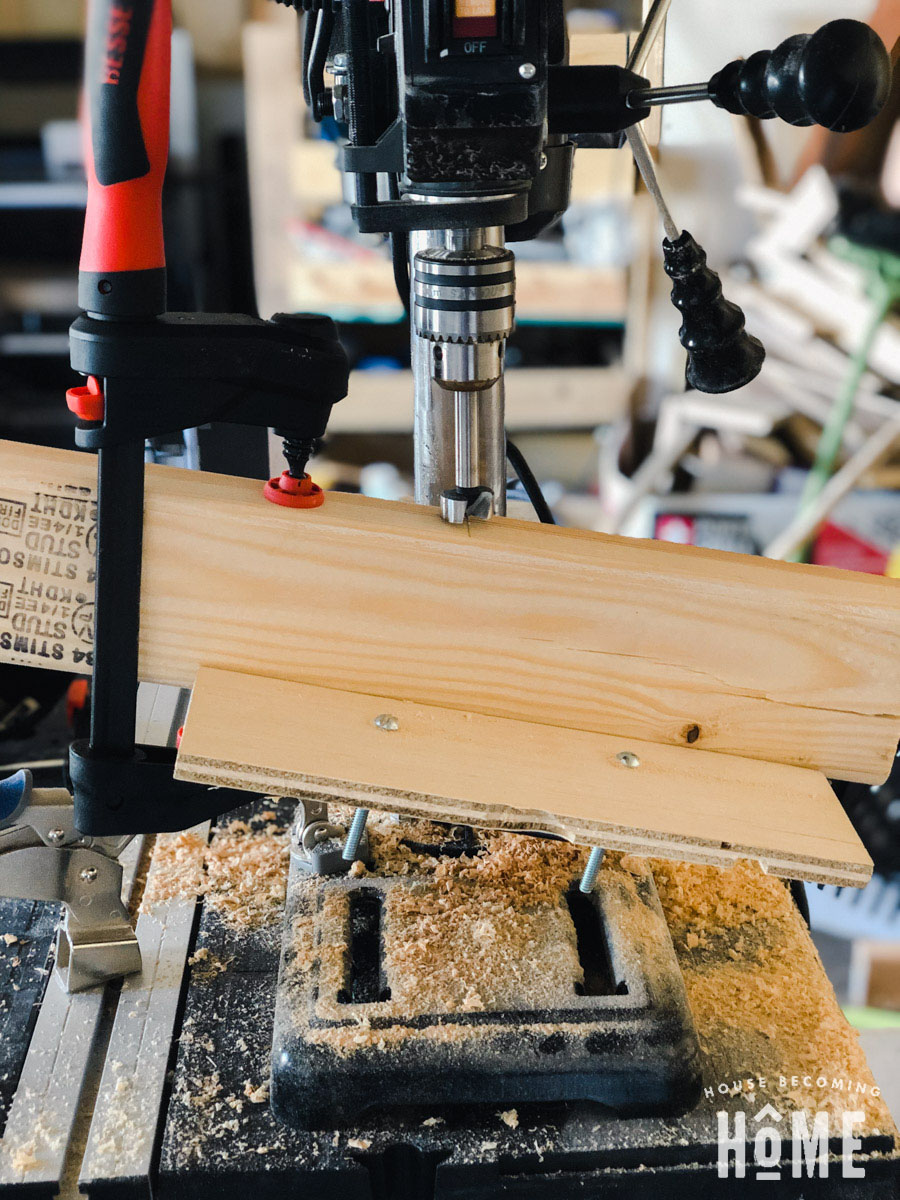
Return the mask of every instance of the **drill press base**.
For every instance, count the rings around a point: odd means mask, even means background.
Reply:
[[[839,1061],[843,1070],[859,1078],[866,1072],[850,1033],[833,1040],[845,1026],[785,887],[777,880],[763,880],[746,899],[748,917],[769,897],[770,914],[734,926],[742,891],[727,873],[722,878],[724,915],[709,918],[722,933],[694,947],[692,933],[705,925],[689,887],[700,867],[671,873],[666,913],[683,977],[689,969],[697,988],[723,981],[714,994],[726,997],[745,974],[766,1000],[768,1035],[751,1032],[758,1018],[748,1018],[746,1030],[722,1025],[702,1008],[697,1020],[704,1090],[696,1104],[682,1116],[620,1116],[593,1101],[550,1103],[435,1104],[411,1092],[403,1108],[382,1106],[383,1085],[370,1081],[372,1107],[362,1120],[335,1121],[328,1129],[299,1130],[278,1119],[264,1092],[270,1069],[282,937],[280,925],[237,931],[204,903],[162,1141],[153,1193],[163,1200],[245,1200],[249,1190],[256,1200],[301,1195],[308,1200],[500,1200],[574,1200],[589,1196],[604,1200],[715,1200],[758,1192],[753,1166],[744,1180],[722,1181],[717,1174],[717,1110],[747,1114],[747,1162],[752,1164],[758,1094],[721,1094],[719,1085],[764,1067],[774,1083],[766,1098],[782,1110],[817,1103],[813,1095],[794,1100],[776,1087],[777,1068],[795,1064],[797,1011],[822,1014],[802,1045],[811,1062]],[[842,1178],[839,1144],[827,1179],[792,1179],[788,1149],[780,1183],[768,1183],[767,1195],[813,1200],[894,1200],[899,1161],[888,1116],[886,1126],[862,1129],[859,1152],[867,1174],[861,1182]],[[801,995],[771,988],[772,961],[781,945],[803,979]],[[276,805],[285,827],[293,817],[289,802]],[[373,885],[371,875],[345,881],[344,888]],[[87,1194],[111,1194],[108,1179]],[[356,1027],[364,1041],[369,1031],[362,1022]],[[566,846],[547,843],[563,856]],[[684,898],[671,898],[683,883]],[[140,1193],[122,1189],[125,1200]]]
[[[622,1115],[683,1112],[700,1097],[699,1050],[675,953],[650,872],[604,871],[590,896],[578,892],[577,875],[548,871],[547,895],[537,900],[513,873],[499,922],[491,909],[497,885],[486,883],[483,905],[477,871],[464,868],[453,878],[434,879],[435,864],[449,866],[444,846],[433,845],[434,856],[410,854],[409,875],[311,878],[295,866],[289,879],[284,944],[277,995],[271,1101],[277,1117],[299,1128],[320,1128],[362,1119],[367,1110],[423,1105],[497,1104],[592,1100]],[[491,847],[475,844],[460,863],[476,863]],[[421,849],[413,840],[418,822],[399,845]]]
[[[783,1087],[779,1074],[819,1072],[875,1086],[859,1046],[843,1017],[786,887],[752,868],[723,872],[657,862],[652,869],[698,1032],[704,1091],[692,1109],[679,1116],[621,1116],[594,1102],[447,1105],[420,1102],[416,1095],[401,1109],[373,1110],[325,1130],[294,1129],[276,1117],[268,1097],[282,933],[291,803],[263,801],[222,820],[210,847],[195,934],[190,924],[204,841],[187,835],[152,861],[145,933],[158,947],[156,974],[125,983],[115,1012],[110,1042],[96,1038],[97,1067],[107,1057],[92,1124],[93,1089],[80,1087],[93,1039],[78,1013],[105,993],[71,996],[72,1010],[61,1024],[59,984],[50,979],[43,1005],[51,1005],[56,1042],[34,1039],[15,1101],[25,1119],[0,1124],[0,1200],[34,1200],[74,1194],[74,1175],[62,1189],[63,1158],[77,1175],[80,1150],[69,1161],[64,1149],[79,1144],[66,1119],[90,1133],[78,1187],[89,1200],[247,1200],[277,1200],[296,1195],[309,1200],[546,1200],[713,1200],[757,1194],[754,1118],[764,1099],[785,1115],[830,1107],[839,1129],[840,1110],[862,1108],[867,1114],[851,1161],[866,1171],[862,1180],[844,1178],[839,1136],[829,1150],[829,1178],[792,1178],[789,1142],[783,1145],[779,1183],[767,1182],[766,1195],[807,1200],[895,1200],[900,1170],[900,1141],[883,1101],[864,1095]],[[48,981],[32,965],[48,952],[53,930],[11,913],[0,903],[0,925],[21,934],[14,979],[24,992],[30,979]],[[717,1171],[717,1112],[746,1117],[746,1179],[721,1180]],[[765,1094],[736,1090],[731,1082],[761,1072],[769,1078]],[[65,1120],[57,1101],[73,1089],[73,1103]],[[509,838],[533,851],[536,840]],[[192,955],[184,982],[180,964]],[[6,1059],[17,1075],[22,1062]],[[497,985],[508,989],[510,970]],[[510,874],[507,858],[497,876]]]

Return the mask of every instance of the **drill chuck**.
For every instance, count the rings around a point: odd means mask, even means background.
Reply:
[[[486,246],[475,250],[430,249],[415,255],[413,278],[413,304],[416,333],[434,344],[432,354],[433,376],[441,386],[453,390],[481,390],[498,379],[502,370],[503,345],[514,327],[515,293],[514,255],[500,247]]]

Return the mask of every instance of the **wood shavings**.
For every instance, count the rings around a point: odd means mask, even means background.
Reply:
[[[6,946],[10,946],[18,943],[19,939],[14,935],[8,933],[1,936]]]
[[[230,960],[225,961],[213,954],[205,947],[200,947],[188,960],[189,965],[194,968],[192,978],[195,983],[209,982],[218,975],[227,971]]]
[[[244,1096],[253,1104],[262,1104],[267,1102],[269,1098],[269,1083],[267,1082],[257,1085],[252,1084],[250,1081],[245,1081],[244,1092]]]
[[[218,1097],[222,1090],[219,1073],[215,1072],[198,1080],[196,1089],[186,1098],[188,1103],[195,1108],[200,1108],[208,1105]]]
[[[17,1147],[10,1154],[10,1162],[14,1171],[23,1174],[38,1167],[39,1163],[36,1153],[36,1143],[34,1139]]]
[[[348,1148],[363,1150],[368,1150],[372,1144],[370,1140],[362,1138],[350,1138],[347,1142]]]
[[[289,854],[288,832],[268,820],[260,829],[241,820],[235,820],[215,831],[209,844],[192,832],[161,836],[158,841],[141,908],[141,912],[151,912],[156,905],[174,900],[191,900],[202,895],[210,907],[219,913],[228,926],[248,929],[257,928],[280,920],[284,902]]]
[[[517,1111],[515,1108],[503,1111],[497,1114],[500,1120],[511,1129],[516,1129],[519,1125],[519,1119]]]
[[[174,900],[193,900],[201,887],[204,859],[207,849],[206,841],[190,830],[182,833],[158,835],[154,849],[151,869],[148,876],[140,908],[141,913],[152,912],[154,906]]]
[[[423,1120],[422,1123],[423,1127],[435,1127],[445,1123],[445,1119],[441,1117],[430,1117]]]
[[[743,861],[727,872],[711,867],[656,861],[652,863],[660,897],[672,932],[701,1045],[716,1081],[727,1075],[729,1062],[743,1058],[771,1081],[786,1079],[779,1091],[788,1102],[838,1115],[845,1111],[864,1111],[867,1132],[895,1132],[891,1117],[877,1090],[854,1029],[847,1022],[785,883],[764,873],[757,864]],[[809,1079],[814,1087],[794,1087],[791,1080]],[[844,1079],[840,1088],[831,1084]]]

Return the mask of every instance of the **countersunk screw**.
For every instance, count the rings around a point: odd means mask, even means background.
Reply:
[[[640,758],[634,752],[628,751],[622,751],[616,754],[616,761],[622,765],[631,768],[636,768],[641,765]]]
[[[365,808],[356,808],[352,820],[342,852],[342,859],[351,863],[355,861],[361,840],[366,826],[369,810]]]
[[[527,81],[531,80],[536,76],[537,70],[534,64],[529,62],[526,62],[519,65],[518,72],[521,78]]]
[[[588,894],[592,892],[604,858],[605,849],[598,847],[592,849],[579,884],[579,891],[584,894]]]
[[[82,882],[87,883],[92,883],[96,881],[98,874],[97,867],[90,866],[81,870],[79,877]]]
[[[47,836],[47,840],[52,844],[56,845],[62,843],[65,837],[65,833],[63,829],[55,828],[48,831]]]
[[[399,730],[400,725],[398,719],[393,715],[386,713],[381,713],[374,720],[374,725],[381,730],[390,732]]]

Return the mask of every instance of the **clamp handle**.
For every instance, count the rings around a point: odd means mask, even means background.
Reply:
[[[28,805],[32,791],[32,772],[23,769],[6,778],[0,780],[0,829],[9,828],[16,824],[23,811]]]
[[[88,183],[88,197],[79,276],[79,306],[89,314],[110,318],[147,318],[166,312],[166,277],[162,217],[162,190],[168,155],[171,36],[172,21],[171,0],[90,0],[85,60],[85,86],[87,119],[85,158]]]
[[[883,109],[891,89],[892,69],[889,53],[875,31],[860,21],[841,19],[828,23],[813,34],[791,36],[772,51],[759,51],[746,60],[732,61],[709,81],[709,96],[716,105],[738,115],[750,115],[763,119],[778,117],[795,126],[819,125],[838,133],[852,132],[870,123]]]

